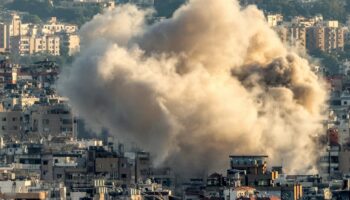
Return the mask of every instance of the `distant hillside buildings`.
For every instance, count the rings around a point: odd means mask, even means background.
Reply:
[[[6,22],[0,23],[0,52],[9,52],[15,55],[20,55],[20,56],[37,54],[40,53],[45,53],[57,56],[61,55],[61,52],[65,51],[70,56],[78,52],[80,47],[80,42],[79,38],[77,34],[78,28],[76,25],[67,24],[58,22],[55,17],[51,18],[47,23],[41,24],[26,24],[21,22],[20,16],[16,14],[12,14],[11,18]]]
[[[316,16],[312,18],[298,17],[293,18],[292,21],[288,22],[283,21],[283,17],[279,14],[275,14],[273,15],[267,15],[267,22],[270,27],[274,28],[280,37],[283,42],[289,45],[293,46],[297,46],[301,48],[306,49],[311,52],[316,51],[330,52],[335,51],[343,51],[345,43],[345,37],[348,31],[348,29],[340,25],[338,21],[332,20],[325,21],[322,16]]]

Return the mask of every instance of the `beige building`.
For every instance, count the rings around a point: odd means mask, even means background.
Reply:
[[[282,22],[283,22],[283,16],[280,14],[270,14],[268,15],[267,16],[267,20],[268,24],[270,27],[274,27],[278,25]]]
[[[74,118],[69,108],[63,105],[57,105],[55,106],[41,106],[36,109],[32,111],[30,118],[30,129],[33,133],[37,133],[43,136],[56,136],[62,134],[70,135],[74,135],[75,128]]]
[[[21,127],[23,119],[22,116],[22,112],[18,111],[6,111],[4,112],[0,112],[0,135],[9,135],[18,136],[20,135]]]
[[[319,50],[329,52],[336,50],[341,51],[345,50],[344,49],[344,30],[340,28],[336,28],[321,26],[314,26],[316,27],[311,27],[307,29],[307,43],[306,45],[309,51]]]
[[[327,27],[334,28],[339,28],[339,22],[336,20],[327,20],[329,21],[324,21],[324,25]]]
[[[339,152],[339,169],[342,173],[346,174],[349,174],[350,172],[350,151],[348,150],[344,150]]]
[[[315,16],[311,18],[306,18],[301,16],[297,16],[293,18],[291,22],[295,25],[307,27],[311,27],[316,25],[322,22],[323,22],[323,17],[322,15],[319,15]]]
[[[21,34],[19,35],[23,36],[28,35],[34,36],[38,34],[39,30],[38,31],[38,26],[33,24],[21,24]]]
[[[37,53],[46,53],[57,56],[60,55],[60,38],[57,36],[16,36],[18,37],[13,37],[11,41],[12,46],[11,51],[18,54],[22,56],[25,55],[31,55]]]
[[[74,34],[67,34],[62,37],[63,43],[62,47],[60,48],[65,48],[67,50],[67,54],[70,56],[71,56],[79,52],[80,50],[80,39],[78,35]]]
[[[289,28],[288,37],[289,40],[291,45],[301,47],[305,49],[306,47],[306,27],[300,26],[293,26]]]
[[[284,26],[277,26],[273,28],[276,32],[279,37],[283,43],[287,43],[288,33],[288,28]]]
[[[274,29],[280,38],[283,43],[293,46],[297,46],[302,48],[306,48],[306,27],[293,25],[289,27],[287,26],[278,26],[274,27]]]
[[[34,106],[25,112],[19,111],[9,111],[3,110],[0,114],[0,136],[3,136],[15,138],[26,132],[35,134],[42,137],[57,136],[62,134],[68,136],[74,136],[76,129],[76,124],[74,118],[72,114],[68,108],[62,105],[57,105],[55,106]]]
[[[8,25],[4,23],[0,23],[0,52],[7,52],[9,49],[9,27]]]
[[[43,25],[27,24],[23,24],[19,15],[13,13],[11,19],[5,23],[0,23],[0,52],[9,52],[14,53],[21,56],[34,54],[41,53],[47,53],[52,55],[59,56],[62,49],[61,48],[67,49],[67,55],[73,55],[80,51],[80,41],[79,37],[76,33],[78,30],[78,26],[76,25],[61,23],[57,21],[56,17],[52,17],[47,23]]]
[[[20,16],[16,14],[12,14],[12,18],[9,24],[9,35],[12,36],[19,36],[21,35],[20,31],[21,33],[21,21]]]

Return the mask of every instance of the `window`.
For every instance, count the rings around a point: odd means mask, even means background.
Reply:
[[[12,121],[16,121],[17,119],[18,118],[14,117],[13,116]]]
[[[48,160],[44,160],[43,163],[43,165],[48,165]]]
[[[43,119],[42,123],[46,125],[48,125],[50,121],[48,120],[50,119]]]
[[[338,157],[336,156],[331,156],[331,163],[338,163],[339,161]]]
[[[57,178],[60,179],[58,178],[62,178],[62,174],[57,174]]]
[[[61,119],[62,124],[67,125],[72,124],[72,119]]]

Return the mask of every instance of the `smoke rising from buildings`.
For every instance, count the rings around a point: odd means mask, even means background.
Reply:
[[[272,164],[281,164],[282,160],[285,168],[289,173],[308,173],[314,165],[316,147],[313,141],[313,136],[322,132],[322,109],[327,96],[322,83],[311,70],[308,61],[300,57],[283,46],[278,37],[266,24],[263,13],[253,6],[242,9],[236,1],[228,0],[190,0],[187,4],[178,9],[171,18],[150,25],[146,24],[146,18],[152,14],[152,10],[141,10],[131,5],[124,5],[97,16],[82,27],[81,32],[83,50],[72,66],[64,72],[59,83],[61,93],[69,97],[73,108],[84,118],[91,128],[97,132],[104,128],[122,140],[128,142],[135,142],[141,147],[153,153],[156,157],[156,164],[173,165],[177,171],[193,174],[197,172],[226,169],[228,165],[228,154],[268,154]]]

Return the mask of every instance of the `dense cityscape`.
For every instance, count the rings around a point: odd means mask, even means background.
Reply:
[[[167,57],[165,52],[172,47],[158,47],[153,49],[153,43],[162,44],[173,38],[178,38],[171,46],[192,44],[190,39],[181,41],[180,36],[168,35],[164,41],[156,35],[183,31],[166,28],[187,17],[185,9],[174,14],[174,21],[167,22],[178,7],[189,2],[181,0],[2,0],[0,7],[0,199],[58,199],[62,200],[105,199],[182,199],[186,200],[209,199],[231,200],[256,199],[306,200],[321,199],[350,199],[350,53],[350,32],[349,13],[344,16],[332,15],[332,9],[342,5],[346,14],[349,1],[335,1],[328,13],[313,11],[323,0],[266,1],[262,0],[241,0],[237,12],[249,11],[239,16],[260,16],[248,10],[252,4],[263,10],[264,22],[252,20],[270,35],[274,35],[287,51],[297,52],[303,60],[309,60],[310,71],[296,72],[300,68],[292,68],[291,80],[301,74],[313,74],[302,80],[311,85],[317,81],[326,92],[315,90],[316,98],[322,99],[311,109],[302,109],[313,103],[305,103],[310,92],[306,86],[299,89],[300,81],[285,83],[280,77],[263,80],[249,74],[260,73],[267,77],[277,69],[280,73],[286,62],[292,67],[294,61],[303,66],[305,62],[287,54],[286,60],[274,60],[269,57],[271,47],[262,50],[267,61],[263,64],[256,62],[258,55],[239,64],[253,71],[233,70],[234,62],[228,64],[230,73],[240,81],[246,90],[259,97],[263,96],[254,84],[256,79],[270,91],[282,85],[301,95],[300,99],[291,101],[304,113],[311,112],[305,117],[287,117],[290,108],[284,113],[273,109],[282,120],[275,123],[298,119],[301,129],[290,125],[270,132],[310,131],[304,138],[312,140],[312,145],[307,144],[298,146],[286,143],[293,152],[271,144],[281,142],[266,135],[272,122],[261,117],[270,114],[270,110],[259,104],[256,116],[264,119],[268,126],[262,133],[247,139],[242,134],[232,139],[244,144],[231,144],[238,148],[219,156],[220,148],[211,146],[214,157],[206,151],[193,153],[195,162],[187,161],[183,152],[162,146],[171,146],[172,140],[164,140],[153,132],[169,131],[169,139],[188,131],[195,131],[202,124],[194,120],[188,122],[196,125],[172,129],[173,125],[191,118],[186,118],[149,126],[137,121],[146,111],[153,114],[145,117],[145,124],[163,120],[163,115],[157,115],[158,107],[154,107],[151,100],[158,93],[162,94],[162,87],[150,95],[144,91],[152,91],[152,86],[141,91],[138,86],[145,82],[151,85],[160,85],[157,77],[151,74],[159,68],[152,68],[152,72],[142,69],[140,73],[133,71],[118,71],[131,80],[123,82],[116,77],[111,77],[117,71],[108,71],[94,79],[93,75],[101,71],[87,66],[91,63],[98,65],[121,65],[125,63],[109,62],[89,55],[90,51],[103,52],[100,44],[117,43],[111,49],[115,52],[124,52],[116,58],[126,57],[137,61],[125,61],[128,65],[162,66],[166,67],[172,65],[179,46]],[[164,83],[165,90],[171,90],[172,94],[159,99],[161,113],[177,113],[168,119],[181,118],[184,111],[193,111],[188,116],[195,115],[195,106],[186,107],[179,111],[168,106],[181,107],[176,95],[185,101],[197,100],[211,94],[226,98],[232,98],[224,93],[205,93],[192,96],[193,90],[182,93],[188,86],[206,84],[212,80],[203,75],[198,83],[190,81],[179,90]],[[99,26],[117,15],[123,9],[129,9],[132,17],[141,15],[146,19],[133,21],[132,28],[117,24],[118,37],[114,38]],[[185,65],[175,73],[185,74],[192,70],[186,65],[211,65],[211,58],[205,59],[200,53],[188,56],[184,49],[175,65]],[[94,108],[94,104],[120,104],[126,107],[140,103],[120,97],[124,95],[144,100],[147,110],[141,104],[134,113],[121,109]],[[186,140],[198,140],[204,145],[218,138],[200,139],[207,132],[200,130],[200,134],[180,140],[178,148],[188,148],[190,156],[192,151]],[[127,85],[143,75],[131,89],[131,94],[124,88],[114,91],[109,84]],[[152,55],[159,51],[164,53],[148,60],[135,50],[133,44],[141,46],[146,53]],[[105,93],[94,93],[91,98],[87,93],[97,91],[103,87],[111,90],[111,101],[103,100]],[[68,89],[67,84],[82,83],[96,84],[101,81],[102,86],[83,89],[80,84]],[[216,167],[212,162],[216,156],[224,159],[225,166]],[[253,142],[252,138],[266,137],[271,140],[261,144]],[[315,117],[317,122],[311,126],[303,126],[307,118]],[[194,27],[187,23],[183,35],[189,32],[195,34]],[[261,41],[267,38],[257,36],[256,46],[268,45]],[[169,68],[164,74],[159,80],[165,81],[172,72]],[[198,110],[213,109],[202,101]],[[66,74],[80,74],[79,68],[87,71],[78,78]],[[189,62],[186,58],[193,56],[201,62]],[[260,145],[272,145],[267,151],[261,150]],[[140,27],[148,26],[141,32],[135,24],[143,22]],[[179,79],[172,77],[170,85],[175,85]],[[112,118],[110,123],[100,116],[110,112],[105,118]],[[260,147],[248,149],[248,142]],[[215,90],[223,85],[207,85]],[[129,122],[127,117],[136,119],[135,124]],[[195,3],[186,11],[196,10]],[[296,3],[301,7],[293,14]],[[255,69],[260,65],[264,65],[263,71]],[[117,132],[128,132],[129,138]],[[287,140],[293,140],[300,136],[296,134]],[[230,112],[230,108],[223,106],[224,112]],[[253,37],[246,26],[243,30]],[[182,157],[187,163],[176,162]],[[80,98],[92,103],[85,105]],[[291,158],[300,155],[301,159],[291,160]],[[289,101],[283,97],[275,101]],[[145,135],[136,135],[140,131],[145,131]],[[162,158],[164,148],[169,151]],[[134,38],[127,34],[136,32]],[[270,103],[278,108],[283,105]],[[213,58],[222,58],[213,53]],[[134,7],[144,11],[133,11]],[[120,16],[128,20],[125,13]],[[143,79],[154,79],[149,83]],[[276,149],[282,149],[280,153],[275,153]],[[118,102],[112,101],[119,98],[123,99]],[[215,133],[216,128],[208,126]],[[111,22],[110,29],[116,28]],[[125,48],[126,53],[117,48]],[[270,101],[265,96],[262,101]],[[112,97],[113,91],[119,94]],[[213,103],[221,102],[214,98]],[[250,118],[248,110],[245,117]],[[117,112],[116,118],[110,116]],[[196,3],[201,0],[189,0]],[[150,143],[143,145],[144,140]],[[203,154],[209,157],[200,158]],[[210,121],[203,120],[206,125]],[[197,166],[203,167],[201,172]],[[255,48],[248,45],[247,49]]]

